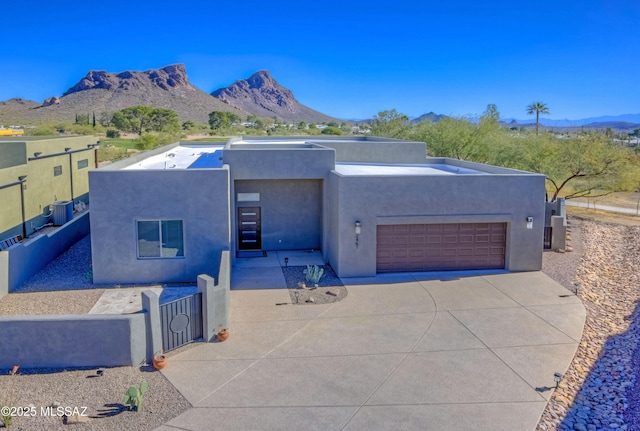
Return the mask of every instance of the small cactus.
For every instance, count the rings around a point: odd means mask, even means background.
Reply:
[[[141,412],[143,409],[143,397],[147,390],[148,386],[146,381],[142,381],[139,387],[134,386],[130,386],[126,393],[125,392],[124,403],[129,405],[131,410],[135,409],[136,411]]]
[[[321,279],[324,274],[324,269],[316,265],[307,265],[306,276],[306,281],[312,284],[318,284],[320,279]]]

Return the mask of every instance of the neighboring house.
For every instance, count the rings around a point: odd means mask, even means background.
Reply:
[[[55,222],[58,224],[68,213],[68,209],[73,207],[73,203],[88,202],[88,172],[96,166],[96,152],[97,138],[92,136],[79,136],[77,137],[38,137],[0,138],[0,243],[16,236],[27,237],[46,224]],[[53,220],[54,212],[59,216]]]
[[[93,278],[96,283],[136,283],[194,281],[199,273],[217,274],[220,251],[231,250],[233,258],[273,250],[319,250],[340,277],[373,276],[381,272],[489,269],[528,271],[541,269],[545,187],[543,175],[444,158],[427,158],[425,143],[370,137],[311,137],[234,138],[225,143],[176,143],[90,172]]]
[[[43,268],[71,245],[89,233],[88,211],[74,216],[74,207],[81,209],[88,201],[89,171],[96,167],[97,138],[88,136],[74,137],[40,137],[0,138],[0,297],[19,288],[27,280]],[[40,230],[45,227],[56,225],[65,228]]]

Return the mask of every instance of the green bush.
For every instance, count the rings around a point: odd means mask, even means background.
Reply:
[[[329,127],[324,128],[321,133],[325,135],[342,135],[343,133],[341,129],[337,127],[331,126],[327,126]]]
[[[150,133],[145,133],[136,140],[136,147],[141,150],[149,150],[155,148],[157,145],[157,136]]]
[[[118,138],[121,136],[120,131],[113,129],[107,129],[106,133],[106,137],[109,138]]]

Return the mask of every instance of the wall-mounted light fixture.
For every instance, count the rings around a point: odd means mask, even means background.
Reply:
[[[288,266],[288,264],[289,258],[287,257],[284,258],[285,268],[289,267]]]
[[[533,229],[533,217],[527,217],[526,220],[526,225],[527,229]]]
[[[357,249],[359,245],[359,236],[361,233],[361,222],[359,221],[355,221],[355,244]]]

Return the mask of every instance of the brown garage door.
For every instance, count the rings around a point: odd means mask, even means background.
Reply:
[[[505,268],[506,223],[465,223],[461,224],[422,224],[400,225],[377,225],[377,272],[386,272],[453,270],[488,269]]]

